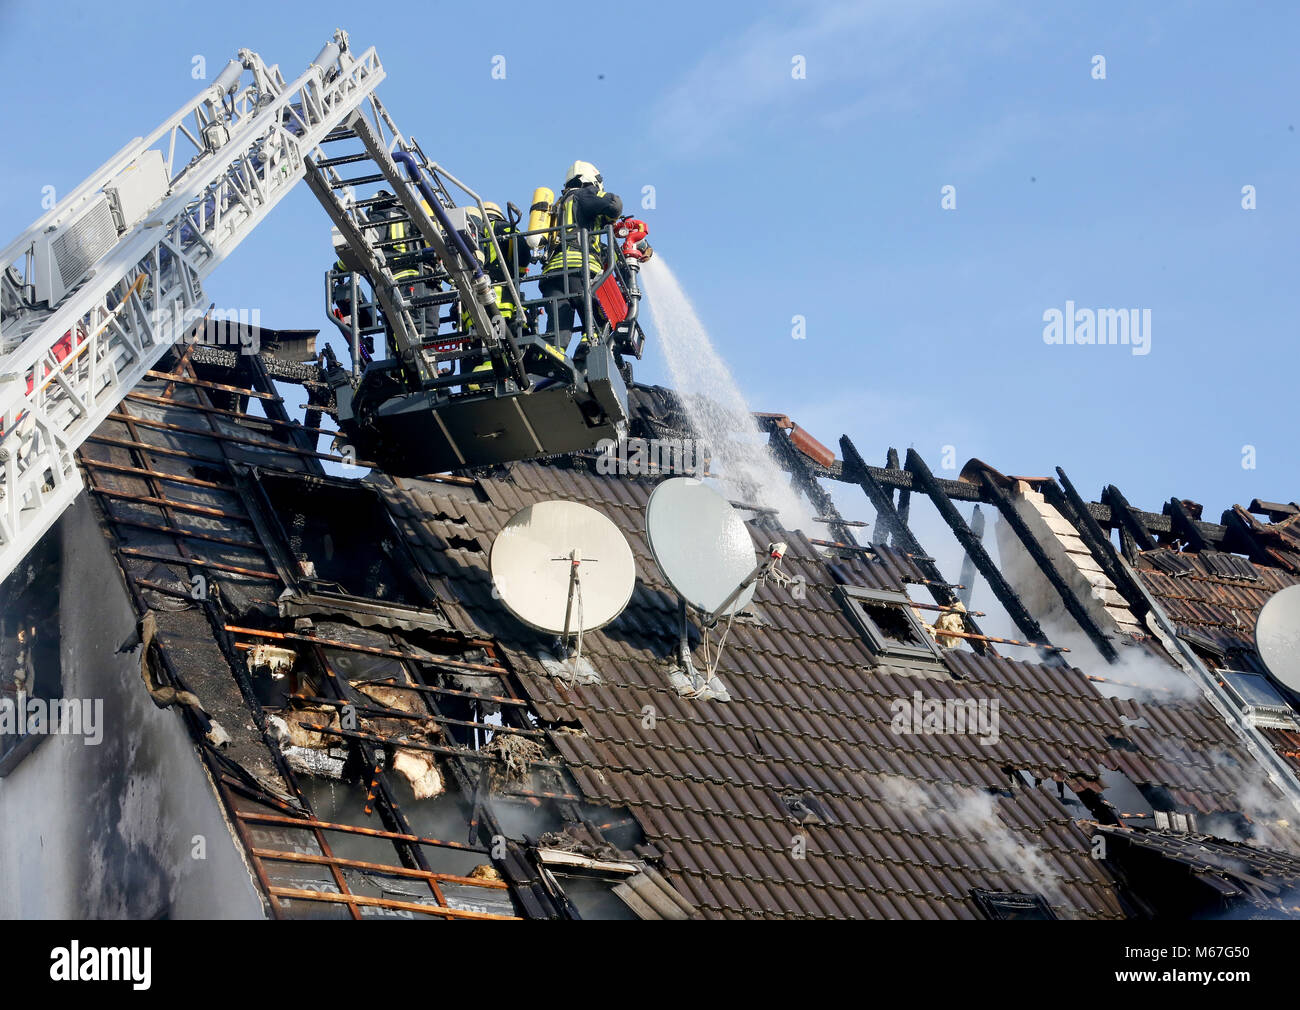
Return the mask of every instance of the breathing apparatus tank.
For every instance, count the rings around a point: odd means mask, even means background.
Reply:
[[[529,234],[526,239],[530,249],[535,252],[546,236],[540,233],[552,226],[551,216],[555,193],[548,187],[539,187],[534,192],[527,224],[527,232],[539,232],[539,234]]]

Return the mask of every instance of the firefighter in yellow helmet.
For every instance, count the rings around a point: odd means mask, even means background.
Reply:
[[[368,217],[380,230],[381,252],[388,258],[395,258],[424,249],[425,244],[414,224],[405,219],[405,212],[394,195],[385,188],[377,193],[377,202],[371,207]],[[423,297],[431,293],[428,283],[418,280],[422,271],[415,265],[405,265],[393,271],[393,275],[403,296],[408,299]],[[433,336],[438,332],[438,312],[436,307],[413,308],[411,314],[422,335]],[[424,202],[425,212],[430,212],[429,205]]]
[[[474,226],[477,255],[493,284],[494,295],[503,319],[509,324],[513,324],[517,309],[511,287],[506,278],[513,280],[517,291],[520,275],[526,270],[531,260],[531,251],[527,244],[519,239],[517,227],[505,217],[498,204],[488,201],[483,204],[486,220],[477,207],[468,208],[467,214]],[[469,311],[461,311],[461,327],[463,332],[472,332],[473,321]],[[492,367],[483,359],[471,370],[483,371]],[[478,391],[477,384],[466,387],[471,391]]]
[[[520,240],[517,225],[507,218],[496,203],[488,201],[483,204],[487,219],[486,228],[481,237],[481,248],[484,258],[484,266],[494,282],[503,283],[508,275],[517,285],[520,276],[525,273],[531,261],[532,251],[526,242]],[[486,233],[487,228],[496,239],[495,245]]]
[[[547,322],[547,339],[562,351],[567,351],[576,320],[583,310],[581,229],[589,233],[588,268],[593,277],[603,272],[605,251],[597,233],[622,215],[621,197],[603,190],[603,178],[594,165],[578,160],[567,171],[563,190],[555,203],[554,224],[558,231],[551,245],[539,285],[541,295],[548,299],[554,298],[555,319]],[[585,344],[575,353],[575,357],[585,357]],[[584,327],[592,321],[583,319]]]

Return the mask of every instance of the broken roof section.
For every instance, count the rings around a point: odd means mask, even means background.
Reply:
[[[394,492],[393,510],[421,546],[415,553],[443,583],[447,612],[462,631],[496,638],[544,721],[578,729],[554,739],[585,794],[632,809],[665,855],[665,867],[704,911],[719,915],[828,915],[966,917],[976,913],[969,894],[976,885],[1016,891],[1020,859],[1041,867],[1069,915],[1119,915],[1109,878],[1091,866],[1079,818],[1095,812],[1062,804],[1065,787],[1116,819],[1127,810],[1106,811],[1102,772],[1117,768],[1145,790],[1166,793],[1172,808],[1232,814],[1259,771],[1210,703],[1160,704],[1102,697],[1083,673],[1064,664],[1032,663],[961,649],[944,652],[939,663],[916,665],[875,655],[840,600],[842,585],[902,593],[927,579],[906,554],[884,544],[829,559],[802,537],[753,521],[756,548],[778,535],[789,539],[786,566],[803,595],[765,584],[754,599],[753,619],[734,626],[722,676],[732,702],[704,706],[674,690],[677,602],[650,558],[641,517],[652,482],[595,474],[582,468],[526,463],[478,484],[482,500],[466,503],[465,492],[408,481]],[[583,502],[615,520],[633,545],[640,577],[631,603],[619,620],[583,640],[596,682],[572,685],[552,675],[538,637],[518,624],[493,600],[484,551],[446,549],[429,525],[472,514],[488,540],[519,507],[556,496]],[[919,694],[942,704],[998,700],[1001,722],[996,742],[965,734],[895,733],[893,703]],[[1006,852],[971,857],[994,824],[1004,824]],[[916,790],[914,804],[899,806],[898,783]],[[995,795],[987,814],[978,803]]]
[[[1255,626],[1262,608],[1276,592],[1300,583],[1300,514],[1294,505],[1285,506],[1254,501],[1248,508],[1237,506],[1225,513],[1217,529],[1197,522],[1196,536],[1180,539],[1177,526],[1191,530],[1185,519],[1160,539],[1173,542],[1134,550],[1134,567],[1143,584],[1168,616],[1180,640],[1192,651],[1191,661],[1205,669],[1293,774],[1300,773],[1300,718],[1293,694],[1271,676],[1256,647]],[[1200,505],[1172,501],[1165,512],[1199,517]]]
[[[343,492],[321,463],[345,461],[319,445],[327,391],[310,378],[308,425],[289,419],[260,355],[225,364],[182,356],[137,388],[80,452],[82,464],[140,615],[154,615],[148,654],[154,680],[175,689],[273,916],[597,917],[601,916],[981,918],[997,907],[1061,917],[1116,918],[1140,913],[1120,868],[1092,854],[1097,824],[1154,826],[1157,813],[1193,813],[1279,849],[1295,844],[1284,815],[1243,819],[1242,796],[1258,792],[1285,811],[1286,797],[1253,751],[1258,731],[1206,694],[1187,700],[1107,697],[1096,688],[1104,669],[1078,670],[959,513],[971,501],[992,506],[1022,542],[1049,546],[1032,557],[1050,588],[1119,650],[1134,647],[1179,667],[1179,624],[1164,628],[1156,567],[1105,546],[1096,531],[1124,527],[1109,506],[1078,501],[1066,480],[936,479],[916,453],[870,468],[844,438],[844,463],[778,416],[764,419],[778,457],[830,528],[836,547],[777,527],[770,512],[750,512],[755,549],[783,540],[789,584],[762,583],[751,608],[734,623],[717,675],[724,692],[692,690],[679,669],[680,605],[654,564],[644,537],[644,508],[660,475],[608,474],[583,454],[431,479],[391,479],[377,472]],[[555,497],[585,503],[613,520],[632,546],[639,580],[622,616],[586,638],[580,676],[556,664],[551,642],[517,622],[494,597],[487,561],[493,537],[519,508]],[[1020,628],[1021,644],[986,634],[907,524],[907,495],[922,493],[937,503]],[[633,436],[673,438],[689,434],[671,392],[640,386],[632,391]],[[873,540],[861,544],[820,483],[829,479],[862,486],[875,511]],[[1237,590],[1236,580],[1198,568],[1198,585]],[[1279,561],[1250,588],[1282,584]],[[339,507],[348,494],[366,499],[365,508]]]
[[[1276,852],[1199,833],[1164,829],[1139,831],[1107,824],[1096,829],[1113,851],[1111,861],[1119,866],[1133,897],[1153,916],[1160,907],[1190,916],[1206,906],[1225,905],[1229,908],[1226,918],[1291,918],[1300,912],[1300,859],[1293,854]]]

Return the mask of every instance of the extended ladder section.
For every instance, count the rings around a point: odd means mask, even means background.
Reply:
[[[428,313],[436,316],[441,305],[460,303],[481,335],[495,373],[522,391],[530,387],[520,350],[495,301],[492,286],[481,265],[463,238],[464,216],[418,145],[403,136],[377,98],[371,99],[372,116],[358,110],[342,127],[325,137],[329,155],[307,158],[307,183],[335,225],[344,244],[340,251],[346,268],[367,277],[410,387],[418,390],[437,383],[436,357],[427,346],[437,342],[422,321]],[[390,196],[360,197],[358,193],[377,185]]]
[[[149,135],[133,141],[0,253],[0,574],[7,577],[83,486],[72,456],[118,402],[174,344],[185,340],[205,311],[204,281],[306,173],[308,156],[360,108],[386,76],[373,47],[354,59],[340,30],[297,79],[287,83],[276,65],[267,67],[255,53],[242,49],[211,85]]]
[[[504,216],[442,166],[427,159],[415,139],[405,140],[382,113],[373,122],[359,116],[332,137],[330,158],[310,165],[308,182],[335,223],[337,264],[325,275],[326,311],[350,345],[353,364],[350,374],[327,352],[326,378],[335,402],[326,408],[339,426],[344,446],[393,475],[412,476],[587,450],[626,432],[630,367],[623,355],[640,357],[644,338],[637,321],[639,263],[650,255],[644,222],[626,218],[593,231],[555,223],[520,231],[521,212],[510,203]],[[572,334],[560,326],[565,305],[581,313],[583,328],[573,358],[566,351]],[[543,269],[559,247],[578,253],[559,268]],[[376,359],[374,337],[385,336],[386,356]],[[351,141],[352,151],[337,151],[333,145]]]

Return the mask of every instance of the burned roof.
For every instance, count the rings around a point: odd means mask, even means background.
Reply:
[[[1300,583],[1300,540],[1295,525],[1298,514],[1254,501],[1250,510],[1275,517],[1275,522],[1263,522],[1240,505],[1224,515],[1229,529],[1237,531],[1237,545],[1247,557],[1208,548],[1178,550],[1164,546],[1134,553],[1135,571],[1174,623],[1178,637],[1188,644],[1238,705],[1243,708],[1273,751],[1291,768],[1300,772],[1300,727],[1286,687],[1272,680],[1255,644],[1255,625],[1263,606],[1278,591]]]
[[[1300,583],[1300,576],[1279,567],[1256,565],[1244,557],[1214,551],[1196,552],[1176,552],[1166,547],[1138,554],[1136,571],[1176,624],[1180,635],[1191,638],[1202,651],[1220,661],[1225,668],[1256,673],[1267,672],[1256,651],[1253,632],[1258,614],[1270,597],[1283,588]]]
[[[543,720],[580,729],[554,738],[585,795],[632,809],[662,852],[669,876],[706,911],[716,915],[972,917],[972,887],[1016,888],[1018,873],[982,835],[989,823],[952,816],[970,798],[990,796],[1010,848],[1037,853],[1068,915],[1113,917],[1121,912],[1108,876],[1090,864],[1087,836],[1061,801],[1060,783],[1078,793],[1101,792],[1103,768],[1120,769],[1141,787],[1164,789],[1180,804],[1205,813],[1236,811],[1238,794],[1256,775],[1253,764],[1208,702],[1156,704],[1102,697],[1079,669],[951,651],[934,670],[898,668],[874,658],[835,596],[836,586],[849,584],[901,592],[924,577],[903,553],[887,546],[831,563],[801,535],[753,521],[756,548],[779,536],[790,539],[787,568],[801,578],[802,599],[767,583],[753,601],[762,622],[736,624],[721,675],[732,701],[715,705],[684,698],[670,684],[676,641],[676,600],[654,563],[645,540],[643,512],[654,483],[571,468],[520,462],[506,477],[480,480],[477,499],[411,481],[392,495],[393,507],[429,574],[441,580],[444,608],[461,631],[498,640]],[[556,497],[587,503],[617,523],[633,546],[638,566],[638,586],[623,616],[585,639],[584,651],[600,683],[566,683],[545,669],[537,635],[520,625],[492,598],[486,551],[446,546],[446,522],[471,520],[487,542],[518,508]],[[996,742],[965,735],[891,733],[892,703],[918,693],[942,702],[999,699],[1001,728]],[[812,798],[830,813],[812,828],[789,808],[788,796]],[[807,829],[806,849],[793,839]]]
[[[1096,829],[1116,850],[1114,860],[1123,866],[1123,874],[1142,890],[1155,893],[1162,877],[1176,879],[1184,893],[1186,909],[1195,909],[1197,890],[1234,903],[1235,917],[1248,918],[1291,917],[1297,910],[1297,899],[1300,895],[1300,859],[1292,854],[1267,851],[1243,843],[1192,832],[1164,829],[1140,831],[1106,824]]]
[[[1084,670],[1034,622],[1022,642],[985,634],[907,527],[904,493],[989,503],[987,488],[934,478],[917,461],[869,468],[846,441],[845,462],[795,446],[780,415],[767,415],[779,453],[836,535],[835,546],[778,526],[770,510],[745,511],[756,550],[784,541],[784,580],[762,582],[751,606],[732,623],[712,681],[695,685],[681,670],[682,606],[654,563],[645,538],[645,506],[661,475],[609,474],[583,454],[421,479],[396,479],[360,466],[332,475],[322,463],[347,462],[319,444],[324,431],[292,420],[257,356],[229,367],[179,358],[140,384],[80,451],[81,464],[141,620],[147,678],[156,703],[179,706],[190,726],[273,916],[579,917],[606,914],[720,918],[988,918],[998,906],[1068,918],[1119,918],[1143,913],[1120,866],[1093,855],[1099,826],[1154,832],[1156,815],[1175,811],[1247,836],[1254,850],[1296,848],[1286,816],[1243,817],[1243,794],[1262,794],[1281,812],[1287,797],[1253,752],[1250,735],[1207,694],[1103,693],[1124,675],[1088,659]],[[1087,522],[1053,482],[999,483],[1000,507],[1056,509],[1072,530],[1047,560],[1057,592],[1070,592],[1068,561],[1106,576],[1110,597],[1075,600],[1123,655],[1131,648],[1176,669],[1171,638],[1101,625],[1109,612],[1148,617],[1125,573],[1148,588],[1180,633],[1196,631],[1250,673],[1248,624],[1270,592],[1296,581],[1290,516],[1255,530],[1263,553],[1244,561],[1222,541],[1199,554],[1159,545],[1102,558]],[[557,662],[553,642],[514,619],[495,596],[487,561],[494,536],[521,507],[556,498],[585,503],[616,523],[633,549],[638,579],[629,605],[609,626],[585,636],[579,671]],[[877,526],[895,529],[859,545],[818,482],[842,479],[871,491]],[[633,432],[652,437],[682,433],[684,416],[670,390],[632,388]],[[1117,508],[1085,502],[1090,520],[1124,530]],[[705,665],[699,622],[686,622],[688,648]],[[919,636],[924,647],[893,648],[895,636]],[[1296,760],[1298,736],[1274,740]]]

